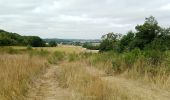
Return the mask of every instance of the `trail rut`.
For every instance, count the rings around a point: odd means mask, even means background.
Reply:
[[[33,83],[35,83],[34,86],[32,86],[28,92],[28,94],[26,98],[26,100],[71,100],[74,94],[68,89],[60,88],[56,78],[55,75],[55,73],[57,73],[59,67],[57,66],[53,66],[48,69],[47,70],[44,75],[43,75],[38,79]]]

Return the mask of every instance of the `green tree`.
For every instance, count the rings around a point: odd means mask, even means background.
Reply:
[[[170,50],[170,28],[166,28],[168,29],[161,29],[160,33],[159,34],[151,43],[146,46],[146,49],[150,49],[159,50],[163,51]]]
[[[36,36],[22,36],[16,33],[13,33],[2,30],[0,30],[0,46],[4,46],[19,45],[26,45],[24,46],[29,45],[35,47],[45,46],[45,43],[44,42],[40,37]]]
[[[151,17],[145,19],[145,21],[143,25],[138,25],[134,28],[138,31],[137,32],[135,35],[136,35],[133,41],[131,46],[133,47],[131,48],[137,48],[135,47],[142,49],[144,49],[146,45],[150,43],[159,35],[161,27],[160,29],[160,25],[159,27],[158,23],[153,16],[149,16]]]
[[[33,47],[41,47],[45,46],[45,43],[44,42],[40,37],[36,36],[26,36],[25,39],[25,44],[28,45],[32,46]]]
[[[100,52],[106,51],[115,50],[118,48],[118,40],[120,39],[121,35],[122,34],[116,33],[109,33],[107,34],[102,36],[102,41],[99,48]]]
[[[49,44],[50,47],[56,47],[57,45],[58,44],[54,41],[50,41]]]
[[[127,50],[128,52],[131,48],[130,47],[131,43],[134,39],[135,33],[131,31],[129,31],[126,36],[125,34],[121,39],[119,43],[119,52],[122,52]]]

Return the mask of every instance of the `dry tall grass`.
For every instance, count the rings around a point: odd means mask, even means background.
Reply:
[[[162,63],[157,66],[153,66],[152,64],[148,64],[148,62],[142,59],[138,59],[134,64],[131,69],[128,70],[123,73],[122,76],[124,76],[124,77],[136,80],[142,81],[146,83],[146,84],[150,84],[150,85],[155,87],[155,86],[160,88],[163,89],[169,90],[170,88],[170,75],[168,71],[167,73],[167,66],[170,66],[164,63],[168,63],[166,61]]]
[[[88,61],[83,58],[72,62],[66,62],[61,64],[61,71],[60,73],[56,75],[58,80],[59,80],[60,86],[64,87],[65,88],[70,88],[75,91],[79,93],[80,93],[79,98],[74,100],[161,100],[159,99],[167,100],[169,92],[169,76],[159,73],[154,77],[150,76],[149,72],[143,73],[141,73],[141,67],[143,67],[149,63],[145,62],[142,62],[146,64],[142,66],[141,61],[136,61],[132,68],[124,72],[124,73],[111,76],[104,76],[104,77],[97,75],[95,75],[95,71],[87,70],[88,65],[89,66],[100,69],[100,71],[102,70],[106,72],[108,72],[108,70],[112,70],[114,73],[113,69],[109,69],[112,67],[111,61],[109,62],[105,62],[101,60],[95,62],[95,64],[94,65],[96,66],[91,66],[91,63],[94,63],[94,62],[90,62],[90,65]],[[123,65],[120,66],[126,66],[122,60],[119,62]],[[161,65],[160,69],[160,73],[163,67],[163,65]],[[135,67],[139,66],[140,68],[138,69]],[[101,68],[101,66],[105,67],[107,68]],[[145,66],[146,67],[145,70],[149,66]],[[126,78],[131,78],[132,80],[128,79]],[[101,65],[99,66],[96,65]]]
[[[23,98],[31,81],[40,73],[41,73],[43,69],[47,67],[47,60],[53,64],[61,64],[61,71],[56,75],[58,80],[60,84],[63,88],[69,88],[78,93],[79,93],[77,100],[145,100],[153,100],[157,97],[153,98],[148,96],[149,94],[145,97],[146,92],[141,95],[140,94],[141,91],[145,92],[147,90],[137,86],[133,86],[133,82],[129,81],[127,78],[133,79],[133,81],[137,82],[141,81],[146,83],[143,84],[150,84],[149,87],[151,86],[160,87],[162,92],[163,90],[162,88],[169,90],[170,88],[170,76],[166,72],[169,65],[170,58],[158,65],[154,65],[154,66],[141,57],[141,59],[136,59],[131,65],[131,59],[124,59],[125,54],[121,55],[115,54],[111,52],[109,53],[98,54],[88,53],[82,53],[81,48],[79,49],[75,47],[59,47],[55,48],[37,48],[32,50],[32,51],[20,53],[15,52],[15,50],[11,49],[7,53],[11,54],[1,53],[0,56],[1,56],[0,61],[0,100],[23,100]],[[108,77],[103,78],[92,74],[85,68],[88,66],[92,66],[103,71],[104,72],[110,75],[114,75],[114,72],[118,72],[111,79]],[[122,75],[126,82],[122,81],[120,78],[115,78]],[[136,88],[131,92],[129,92],[131,88]],[[123,70],[123,72],[119,73],[119,70]],[[150,88],[149,92],[153,92]],[[153,93],[150,93],[155,96],[157,96]],[[109,80],[111,80],[109,84]]]
[[[103,81],[98,78],[91,75],[85,70],[85,65],[83,63],[79,62],[74,62],[70,63],[65,63],[61,65],[61,72],[57,75],[61,86],[65,88],[69,87],[70,88],[75,91],[79,93],[80,91],[81,99],[82,100],[109,100],[110,90],[105,84]]]
[[[170,56],[168,56],[169,58],[167,58],[157,65],[153,65],[150,61],[142,56],[141,56],[138,58],[133,58],[136,60],[133,62],[131,62],[131,58],[127,59],[123,58],[127,55],[123,54],[117,54],[110,52],[107,53],[99,54],[94,54],[91,56],[86,60],[88,64],[106,72],[107,74],[112,75],[119,75],[129,79],[131,79],[145,82],[146,84],[150,84],[157,87],[162,88],[169,90],[170,88],[170,77],[169,70],[170,72],[170,67],[169,60],[170,62]],[[120,72],[121,71],[123,72]]]
[[[23,98],[25,94],[27,91],[29,85],[34,78],[46,67],[47,67],[47,63],[45,59],[43,58],[37,57],[39,56],[34,56],[30,57],[29,55],[21,54],[16,55],[5,54],[1,54],[0,61],[0,100],[23,100]]]
[[[86,70],[87,65],[85,62],[77,61],[75,62],[67,62],[59,66],[62,66],[61,69],[60,73],[59,73],[56,75],[58,80],[59,80],[60,86],[62,86],[64,88],[69,88],[73,90],[78,93],[79,93],[76,100],[137,100],[135,99],[140,100],[139,97],[134,97],[132,96],[126,91],[122,88],[121,88],[119,84],[110,84],[106,81],[104,80],[100,77],[90,74],[92,72],[88,72],[87,68]]]

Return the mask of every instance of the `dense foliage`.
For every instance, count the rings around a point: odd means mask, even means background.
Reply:
[[[13,33],[2,30],[0,30],[0,46],[5,46],[20,45],[29,45],[33,47],[38,47],[45,46],[45,43],[44,42],[40,37],[36,36],[22,36],[16,33]]]
[[[50,41],[48,44],[48,46],[52,47],[56,47],[57,45],[58,44],[54,41]]]
[[[115,33],[109,33],[107,34],[102,36],[102,41],[99,48],[100,51],[107,51],[114,50],[118,49],[118,43],[119,39],[121,36],[121,34]]]
[[[90,50],[99,50],[99,45],[95,45],[91,43],[84,43],[82,47],[83,47]]]
[[[119,52],[130,51],[136,48],[138,48],[141,50],[157,50],[162,51],[169,50],[170,48],[170,28],[163,28],[158,25],[158,23],[153,16],[150,17],[145,19],[145,21],[143,25],[138,25],[135,27],[136,31],[136,32],[129,31],[128,33],[120,38],[121,35],[116,33],[109,33],[101,37],[103,41],[101,42],[100,49],[101,53],[103,51],[115,50]]]

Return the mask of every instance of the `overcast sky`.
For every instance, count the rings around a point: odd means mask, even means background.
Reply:
[[[110,32],[114,32],[121,33],[125,34],[128,30],[134,30],[134,27],[138,24],[142,24],[145,18],[151,15],[155,16],[161,26],[166,27],[170,26],[170,0],[0,0],[0,28],[12,32],[16,32],[22,35],[37,35],[43,38],[78,38],[93,39],[100,38],[104,34]]]

